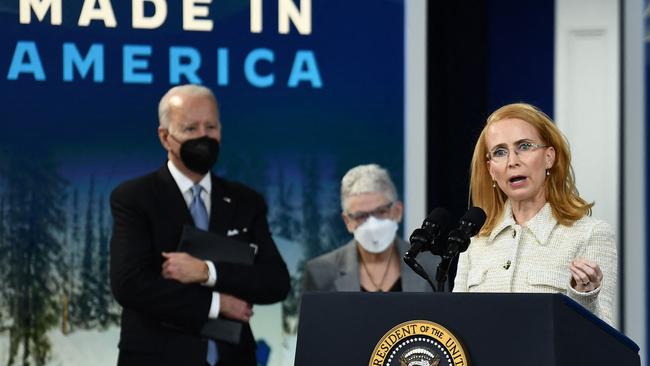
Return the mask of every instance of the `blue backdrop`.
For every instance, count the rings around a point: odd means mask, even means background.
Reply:
[[[222,157],[214,170],[220,175],[249,184],[265,196],[269,205],[269,219],[274,236],[294,278],[294,291],[284,304],[257,311],[253,324],[257,337],[271,349],[268,364],[287,364],[294,339],[301,266],[304,260],[343,244],[349,238],[340,219],[338,182],[347,169],[362,163],[376,162],[388,168],[400,190],[403,186],[404,72],[404,2],[399,0],[321,1],[311,3],[310,17],[299,1],[294,6],[311,26],[311,32],[300,31],[291,21],[288,35],[278,32],[279,2],[263,2],[262,32],[251,32],[251,1],[222,0],[194,7],[208,12],[196,22],[212,20],[212,31],[184,30],[182,2],[169,2],[165,22],[155,29],[133,29],[131,2],[85,1],[91,5],[84,13],[84,0],[55,1],[43,15],[34,2],[0,0],[0,95],[2,102],[2,132],[0,136],[0,284],[0,364],[22,364],[24,357],[36,364],[60,363],[65,364],[115,364],[119,308],[112,299],[108,283],[108,244],[111,224],[107,201],[111,189],[124,180],[159,168],[167,156],[157,140],[157,103],[166,90],[174,84],[193,82],[212,87],[219,101],[223,126]],[[103,12],[87,26],[77,25],[82,14],[92,14],[92,4]],[[147,0],[144,15],[152,17],[157,8]],[[56,6],[61,3],[61,24],[56,24]],[[110,26],[112,12],[116,25]]]

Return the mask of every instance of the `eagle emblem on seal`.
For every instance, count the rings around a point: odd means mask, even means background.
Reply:
[[[428,349],[420,347],[416,347],[408,350],[402,354],[399,360],[399,366],[438,366],[440,362],[440,356],[429,351]]]

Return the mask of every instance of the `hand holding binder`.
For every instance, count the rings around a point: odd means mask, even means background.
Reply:
[[[256,250],[254,245],[234,240],[225,236],[202,230],[190,225],[184,225],[182,234],[179,245],[177,249],[180,252],[185,252],[199,259],[212,261],[216,266],[219,263],[232,263],[246,265],[253,265]],[[238,321],[221,318],[207,320],[201,331],[201,335],[212,339],[231,343],[238,344],[240,340],[242,327],[242,323]]]

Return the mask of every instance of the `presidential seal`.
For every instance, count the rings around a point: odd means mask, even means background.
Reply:
[[[460,341],[448,330],[439,324],[425,320],[414,320],[399,324],[385,334],[375,347],[369,362],[369,366],[469,366],[469,360],[466,351]]]

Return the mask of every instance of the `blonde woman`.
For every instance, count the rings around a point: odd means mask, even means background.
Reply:
[[[546,114],[529,104],[517,103],[501,107],[490,116],[476,144],[471,165],[471,196],[474,204],[486,211],[487,219],[479,234],[473,238],[468,250],[460,256],[454,290],[458,292],[526,292],[563,293],[579,303],[608,323],[612,323],[614,297],[616,290],[616,275],[617,257],[614,233],[608,223],[590,217],[592,205],[579,196],[575,184],[568,143],[560,131]]]

